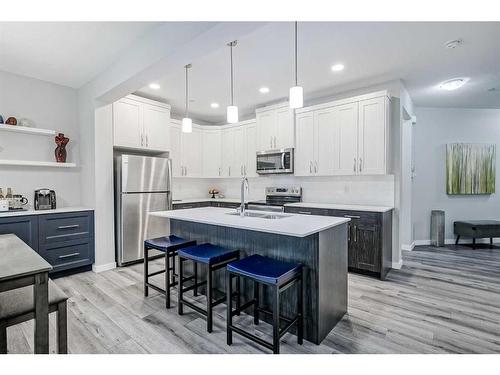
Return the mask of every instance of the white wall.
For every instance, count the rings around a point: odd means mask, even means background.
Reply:
[[[0,166],[0,185],[3,189],[5,194],[7,187],[12,187],[15,193],[22,194],[28,198],[31,206],[33,200],[34,190],[38,188],[50,188],[56,190],[58,207],[69,206],[76,206],[81,204],[80,184],[79,131],[77,116],[77,95],[74,89],[0,71],[0,113],[5,121],[8,117],[27,118],[33,121],[36,127],[55,130],[63,133],[71,139],[67,147],[68,154],[67,161],[77,163],[77,169],[64,169],[29,167]],[[53,137],[5,132],[0,132],[0,159],[13,159],[47,161],[55,161],[54,150],[56,146]]]
[[[500,109],[461,109],[439,108],[420,108],[416,108],[417,123],[414,128],[415,165],[416,171],[413,188],[413,222],[415,230],[415,238],[417,243],[430,240],[430,214],[432,209],[441,209],[446,211],[446,225],[445,238],[452,242],[453,236],[453,221],[465,219],[500,219],[500,188],[498,179],[500,164],[498,160],[500,141]],[[445,150],[446,144],[455,142],[472,143],[497,143],[497,179],[496,194],[477,196],[450,196],[445,193]]]

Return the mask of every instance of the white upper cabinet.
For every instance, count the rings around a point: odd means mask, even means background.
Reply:
[[[357,170],[356,163],[358,148],[358,103],[354,102],[334,107],[336,125],[338,130],[338,141],[336,142],[338,157],[338,163],[335,167],[335,174],[344,175],[355,174]]]
[[[295,118],[293,109],[289,108],[288,103],[281,103],[281,104],[260,108],[256,110],[257,131],[257,146],[259,151],[287,148],[293,148],[295,145]]]
[[[221,161],[222,170],[221,177],[235,177],[236,175],[234,169],[232,171],[233,158],[234,146],[233,148],[234,138],[234,131],[232,127],[224,127],[221,132],[222,133],[221,140],[222,145],[221,149],[222,163]]]
[[[192,133],[181,133],[182,165],[183,169],[183,176],[188,177],[203,177],[203,154],[202,131],[200,128],[193,125]]]
[[[388,130],[386,126],[389,114],[387,100],[383,97],[360,101],[359,106],[358,147],[358,173],[370,175],[373,174],[382,174],[386,173],[386,165],[388,144],[385,141],[387,137]]]
[[[296,124],[295,175],[301,176],[318,175],[328,176],[333,175],[386,174],[388,168],[389,130],[389,99],[386,92],[376,93],[297,110]]]
[[[113,124],[114,146],[129,147],[138,148],[142,147],[141,142],[143,142],[142,136],[141,103],[136,101],[125,98],[113,103]]]
[[[132,95],[130,95],[113,103],[113,136],[114,134],[113,146],[120,147],[146,150],[166,152],[170,149],[169,129],[170,123],[170,106]]]
[[[294,155],[295,175],[300,176],[308,176],[314,174],[313,163],[315,159],[314,123],[314,111],[297,114],[296,119],[296,146]]]
[[[256,170],[256,163],[257,141],[257,134],[256,123],[252,122],[246,126],[246,154],[245,175],[248,177],[254,177],[258,176]]]
[[[220,129],[203,129],[202,133],[203,145],[203,176],[212,178],[215,177],[222,177],[222,137]]]
[[[170,145],[169,132],[168,128],[170,123],[170,111],[169,109],[157,106],[145,104],[143,107],[143,123],[144,141],[146,148],[156,150],[170,150]]]
[[[170,145],[171,149],[169,155],[172,160],[172,177],[181,177],[184,171],[182,164],[182,144],[181,140],[182,136],[181,125],[178,121],[172,120],[170,127]]]

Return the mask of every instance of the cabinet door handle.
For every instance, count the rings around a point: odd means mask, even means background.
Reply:
[[[228,170],[228,175],[231,176],[231,168],[229,165]]]
[[[79,227],[78,223],[73,225],[68,225],[60,226],[57,228],[61,230],[68,229],[74,229]]]
[[[348,237],[348,242],[350,242],[351,238],[351,225],[348,225],[347,231]]]
[[[316,160],[314,163],[315,167],[314,165],[315,173],[319,172],[318,171],[318,164]]]
[[[144,137],[142,133],[141,136],[141,146],[144,146]]]
[[[361,174],[362,170],[362,158],[360,158],[359,163],[359,171]]]
[[[360,216],[356,215],[344,215],[345,218],[358,219],[360,219]]]
[[[310,171],[310,174],[312,174],[312,161],[310,161],[310,166],[309,164],[310,169],[309,167]]]
[[[62,259],[72,257],[80,255],[80,253],[78,252],[74,253],[73,253],[65,255],[61,255],[57,258]]]
[[[147,134],[145,138],[146,140],[146,147],[150,147],[147,145],[149,144],[148,141],[148,136]]]
[[[358,226],[354,225],[354,242],[357,242],[357,227]]]
[[[356,172],[356,158],[354,158],[353,171]]]
[[[298,211],[299,214],[303,214],[310,215],[313,213],[306,211]]]
[[[240,170],[241,175],[243,176],[243,165],[241,165]]]
[[[272,135],[270,138],[270,148],[272,148]]]
[[[244,170],[243,168],[244,172],[245,177],[247,174],[247,167],[248,166],[244,165]]]

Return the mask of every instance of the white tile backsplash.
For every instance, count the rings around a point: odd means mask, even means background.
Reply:
[[[394,176],[390,175],[384,176],[348,176],[326,177],[311,177],[277,176],[258,177],[249,179],[249,198],[253,200],[265,199],[265,186],[299,186],[303,188],[303,201],[309,202],[390,206],[394,206]],[[221,193],[230,198],[238,198],[240,194],[240,179],[200,179],[174,178],[173,185],[174,199],[209,197],[208,188],[217,187]]]

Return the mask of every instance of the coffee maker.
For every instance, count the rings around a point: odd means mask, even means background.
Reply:
[[[54,190],[43,188],[45,189],[39,189],[35,190],[34,199],[34,210],[41,210],[56,209],[56,195]]]

